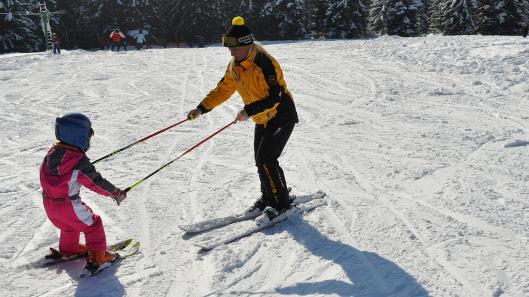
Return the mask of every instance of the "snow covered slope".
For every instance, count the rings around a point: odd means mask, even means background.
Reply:
[[[43,269],[27,268],[44,254],[48,246],[57,245],[57,231],[45,217],[39,192],[38,167],[47,149],[54,141],[53,123],[56,116],[67,111],[81,111],[92,117],[95,134],[89,154],[93,160],[184,118],[223,75],[230,54],[223,48],[149,50],[123,53],[71,51],[59,56],[39,53],[0,56],[0,242],[0,296],[378,296],[460,296],[468,297],[529,296],[529,40],[516,37],[428,37],[407,39],[390,37],[350,41],[321,41],[270,44],[265,47],[280,61],[301,118],[280,160],[294,193],[302,194],[325,190],[329,205],[201,256],[192,242],[228,235],[240,225],[188,238],[177,226],[210,217],[229,215],[247,208],[258,196],[258,179],[253,160],[253,126],[250,122],[234,125],[136,188],[119,208],[110,199],[82,190],[83,199],[103,218],[109,242],[132,237],[142,240],[142,253],[91,279],[77,280],[84,263],[79,261]],[[127,187],[232,120],[243,104],[236,95],[230,101],[200,119],[182,125],[96,165],[101,173],[118,186]]]

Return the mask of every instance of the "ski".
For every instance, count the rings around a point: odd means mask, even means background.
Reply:
[[[185,231],[185,234],[196,234],[201,233],[219,228],[235,223],[247,220],[255,219],[262,214],[262,211],[255,211],[250,213],[245,211],[245,212],[238,214],[219,218],[215,218],[202,221],[190,224],[184,225],[180,225],[179,228]],[[312,194],[295,196],[291,196],[291,205],[296,206],[309,201],[316,199],[321,199],[325,196],[325,192],[319,191]]]
[[[88,252],[67,257],[62,257],[58,249],[50,247],[50,254],[48,254],[40,261],[34,263],[33,267],[45,267],[54,265],[79,259],[84,258],[88,256]],[[111,251],[116,252],[125,248],[132,242],[132,239],[127,239],[108,246],[107,250]]]
[[[127,244],[123,246],[123,248],[112,252],[115,252],[115,257],[113,261],[104,263],[103,265],[98,266],[94,266],[88,263],[80,275],[80,278],[84,278],[89,276],[92,277],[100,273],[110,267],[116,264],[121,262],[127,258],[134,255],[139,251],[140,247],[140,242],[136,240],[133,244],[131,239]],[[111,251],[113,250],[108,249]]]
[[[249,229],[242,231],[227,238],[222,240],[216,241],[208,241],[200,243],[195,243],[196,246],[200,247],[199,253],[204,253],[209,251],[217,247],[227,244],[231,243],[240,239],[248,236],[252,234],[271,227],[277,224],[286,220],[290,217],[294,215],[300,215],[304,213],[308,212],[316,208],[327,204],[326,199],[322,199],[326,195],[323,192],[323,196],[317,196],[321,198],[316,200],[310,203],[304,204],[299,204],[293,207],[267,223],[255,226]]]
[[[195,234],[213,230],[222,227],[238,222],[253,219],[259,216],[262,212],[257,210],[253,212],[245,212],[238,214],[219,218],[215,218],[202,221],[191,224],[184,225],[180,225],[179,228],[185,231],[186,234]]]
[[[37,267],[45,267],[55,265],[61,263],[83,258],[87,256],[88,252],[80,254],[69,256],[61,256],[59,250],[55,248],[50,247],[50,254],[48,254],[40,261],[37,262],[32,266]]]

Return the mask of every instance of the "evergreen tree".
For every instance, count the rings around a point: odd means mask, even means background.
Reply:
[[[93,20],[86,11],[85,7],[87,0],[84,0],[79,2],[67,0],[58,0],[54,8],[56,11],[63,10],[66,12],[51,19],[55,22],[52,25],[52,31],[58,33],[62,41],[61,46],[69,49],[82,47],[84,48],[93,47],[97,41],[96,34],[98,30]]]
[[[522,27],[527,21],[528,16],[529,2],[526,0],[510,0],[508,1],[504,1],[504,18],[501,27],[499,28],[500,34],[507,35],[519,35]]]
[[[416,36],[422,33],[420,26],[421,23],[420,18],[420,12],[423,8],[422,2],[419,0],[390,0],[386,3],[387,7],[384,14],[385,24],[387,28],[387,33],[390,35],[397,35],[407,37],[412,36]]]
[[[306,33],[305,26],[306,21],[304,11],[303,0],[279,0],[275,1],[269,1],[265,6],[265,10],[269,13],[267,16],[270,20],[272,27],[268,27],[266,31],[271,31],[268,35],[270,39],[299,39],[305,37]]]
[[[0,1],[0,53],[10,52],[15,46],[13,42],[14,38],[13,33],[13,17],[11,13],[11,7],[6,4],[2,1]]]
[[[38,13],[39,9],[37,3],[20,0],[0,0],[1,5],[0,12],[8,14],[0,16],[1,21],[0,24],[0,51],[4,52],[15,51],[21,51],[26,52],[44,50],[44,39],[43,30],[41,26],[41,20],[39,15],[25,15],[25,12]],[[49,2],[54,4],[54,1]]]
[[[524,23],[529,26],[529,0],[522,0],[521,3],[521,10]]]
[[[146,21],[148,12],[149,2],[148,0],[130,0],[128,1],[118,1],[121,3],[120,8],[123,13],[123,26],[127,29],[141,29],[147,26]]]
[[[275,11],[275,4],[276,0],[253,0],[242,2],[240,9],[246,23],[251,29],[257,40],[273,40],[277,30],[276,23],[276,19],[274,15]],[[232,15],[229,19],[231,23],[231,20]]]
[[[157,32],[164,45],[170,42],[182,42],[186,38],[186,34],[188,23],[193,12],[192,10],[194,1],[178,0],[160,0],[155,4],[150,4],[158,9],[155,11],[151,11],[151,15],[148,19],[152,23],[154,18],[158,21],[153,25],[154,29],[153,30]]]
[[[427,31],[430,33],[443,33],[444,27],[445,27],[444,23],[446,11],[445,11],[447,3],[454,1],[452,0],[426,0],[425,3],[426,7],[427,23]]]
[[[195,0],[184,5],[186,13],[182,17],[185,21],[185,29],[181,33],[181,39],[184,41],[199,45],[203,44],[206,40],[210,42],[212,41],[219,42],[222,32],[221,27],[221,21],[219,17],[220,7],[220,2],[216,1],[199,0]]]
[[[160,44],[165,47],[169,42],[174,40],[173,28],[173,24],[181,25],[177,20],[179,16],[179,5],[181,1],[177,0],[156,0],[154,1],[150,0],[146,5],[146,14],[145,18],[149,31],[148,39],[155,43]]]
[[[352,38],[362,36],[367,33],[367,14],[368,14],[366,6],[360,0],[335,0],[327,2],[326,13],[326,17],[324,23],[325,27],[324,30],[326,38]]]
[[[478,10],[477,15],[477,31],[482,34],[512,35],[520,33],[520,29],[527,19],[527,0],[511,0],[507,1],[503,0],[482,0],[481,5]]]
[[[476,23],[474,15],[475,15],[476,5],[475,1],[471,0],[451,0],[446,3],[444,11],[445,12],[444,19],[444,26],[443,33],[448,35],[465,34],[473,34],[476,30]]]
[[[372,0],[369,7],[368,22],[368,31],[379,35],[386,34],[386,29],[384,15],[386,8],[385,3],[386,5],[387,0]]]
[[[425,32],[425,20],[423,19],[424,9],[423,0],[373,0],[370,12],[370,29],[381,34],[405,36],[416,36]]]
[[[96,48],[102,37],[108,39],[111,30],[118,27],[125,32],[130,29],[148,29],[151,41],[164,45],[170,42],[219,43],[220,37],[231,23],[231,19],[238,15],[243,16],[257,40],[298,39],[307,37],[352,38],[364,35],[368,32],[405,36],[415,36],[428,32],[450,34],[519,34],[524,23],[529,24],[529,0],[199,0],[193,1],[179,0],[46,0],[50,11],[65,10],[67,14],[52,16],[50,20],[52,31],[60,34],[64,48]],[[0,0],[0,32],[0,52],[13,51],[35,51],[44,49],[43,34],[39,15],[24,15],[26,11],[39,13],[38,1],[20,0]]]
[[[325,26],[324,22],[326,17],[326,0],[305,0],[305,12],[307,20],[306,21],[306,29],[308,33],[311,38],[319,38],[321,33],[323,32]]]

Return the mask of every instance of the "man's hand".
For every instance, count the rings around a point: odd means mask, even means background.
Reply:
[[[199,117],[202,113],[199,109],[192,109],[194,110],[189,111],[187,115],[187,119],[189,120],[193,120]]]
[[[124,191],[119,189],[118,190],[111,195],[111,196],[116,202],[118,206],[120,205],[122,201],[126,199],[127,195],[128,194]]]
[[[237,122],[241,121],[245,121],[249,119],[249,117],[247,113],[243,108],[241,111],[239,111],[235,119]]]

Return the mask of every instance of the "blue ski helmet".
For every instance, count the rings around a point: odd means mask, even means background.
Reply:
[[[56,138],[60,141],[66,144],[71,145],[79,149],[84,152],[88,150],[90,146],[90,137],[95,133],[91,127],[91,122],[88,117],[81,113],[74,112],[72,113],[67,113],[63,115],[56,118],[55,130]]]

